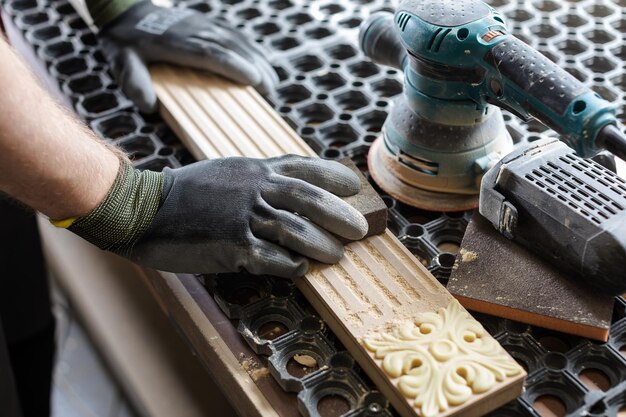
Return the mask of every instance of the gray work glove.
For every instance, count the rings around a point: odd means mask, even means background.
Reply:
[[[203,161],[178,169],[165,169],[163,173],[134,170],[127,162],[123,163],[117,180],[103,203],[90,214],[76,221],[68,228],[102,248],[121,254],[141,265],[172,272],[211,273],[247,271],[251,273],[291,277],[302,276],[309,267],[307,257],[326,263],[337,263],[343,255],[343,246],[333,234],[352,240],[363,238],[368,229],[367,221],[358,211],[338,197],[356,194],[360,188],[359,178],[348,168],[337,162],[296,156],[285,156],[271,159],[229,158]]]
[[[127,8],[120,8],[120,14],[113,19],[108,18],[100,29],[99,36],[103,53],[112,67],[113,74],[122,89],[141,111],[149,113],[157,110],[157,100],[147,66],[152,63],[170,63],[209,71],[223,76],[237,82],[254,86],[262,93],[270,91],[278,81],[277,75],[265,57],[263,52],[255,43],[251,42],[238,31],[219,19],[212,19],[201,13],[190,9],[156,7],[149,1],[142,1]],[[97,3],[90,11],[98,17],[97,10],[109,7]],[[96,19],[96,25],[101,20]]]

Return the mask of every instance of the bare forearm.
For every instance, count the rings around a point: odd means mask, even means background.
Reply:
[[[0,39],[0,190],[54,219],[60,219],[87,214],[98,205],[106,195],[114,181],[119,167],[118,156],[68,112],[62,108],[41,88],[25,65],[20,61],[5,41]]]

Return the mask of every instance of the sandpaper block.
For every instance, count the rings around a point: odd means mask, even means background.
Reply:
[[[583,283],[572,279],[526,249],[502,236],[489,222],[476,212],[468,225],[461,247],[461,252],[446,288],[468,309],[550,329],[603,341],[607,340],[612,314],[614,300],[612,296],[595,292]]]
[[[359,176],[361,183],[361,190],[357,195],[341,198],[345,201],[358,210],[367,220],[369,227],[366,237],[383,233],[386,229],[387,225],[387,206],[356,165],[351,159],[346,157],[338,161],[348,167]]]

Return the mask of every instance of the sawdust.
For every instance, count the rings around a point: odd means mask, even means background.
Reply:
[[[467,250],[462,248],[460,251],[461,258],[463,263],[464,262],[468,263],[475,262],[478,258],[478,254],[475,252]]]
[[[348,314],[351,310],[346,301],[339,293],[331,284],[325,276],[319,269],[314,267],[309,272],[309,279],[314,282],[323,287],[323,298],[329,297],[335,305],[340,305],[343,310]],[[357,317],[360,323],[357,324],[362,324],[362,321]]]
[[[266,377],[269,373],[269,369],[263,365],[253,358],[247,356],[243,353],[240,353],[239,356],[240,362],[242,369],[248,373],[254,382],[256,382],[262,378]]]
[[[409,257],[406,252],[403,251],[404,246],[397,246],[402,244],[397,241],[394,241],[392,237],[385,235],[383,238],[387,247],[399,261],[399,263],[409,267],[414,263],[414,258]],[[433,294],[439,293],[444,287],[430,274],[420,273],[419,269],[414,272],[417,272],[416,277],[419,285],[428,291]]]
[[[313,368],[317,366],[317,362],[316,359],[308,355],[302,354],[303,355],[298,354],[294,354],[293,358],[296,362],[308,368]]]
[[[371,242],[363,240],[363,243],[368,250],[369,253],[379,265],[383,268],[385,272],[395,283],[401,287],[404,292],[414,299],[421,299],[420,294],[416,290],[406,279],[383,255]]]
[[[346,248],[345,253],[346,255],[356,268],[358,268],[363,275],[378,289],[379,293],[385,296],[391,302],[396,305],[400,305],[401,303],[388,287],[386,287],[376,275],[365,263],[359,256],[352,248]],[[371,251],[369,255],[374,255]]]
[[[354,325],[361,325],[363,324],[363,320],[361,318],[358,313],[354,313],[354,312],[347,315],[346,318],[349,321]]]
[[[251,378],[256,382],[262,378],[263,378],[269,375],[269,369],[265,367],[264,368],[255,370],[251,373],[250,374]]]
[[[360,286],[356,283],[348,272],[344,268],[341,264],[336,264],[331,266],[331,270],[338,276],[343,284],[361,301],[368,306],[368,310],[377,318],[382,317],[383,313],[377,305],[373,303]]]
[[[395,314],[394,318],[383,323],[368,330],[365,335],[361,340],[374,337],[378,337],[382,333],[392,333],[396,329],[400,327],[404,324],[408,322],[413,323],[415,315],[415,312],[409,311],[401,312]]]
[[[276,326],[271,329],[265,331],[261,334],[260,335],[263,339],[270,340],[274,339],[284,333],[282,328],[280,327]]]

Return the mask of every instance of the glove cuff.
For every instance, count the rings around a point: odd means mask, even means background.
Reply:
[[[114,252],[124,256],[128,256],[136,242],[147,229],[152,222],[160,206],[163,187],[163,174],[152,171],[140,171],[136,169],[126,160],[121,160],[120,167],[116,180],[102,203],[87,215],[76,219],[67,229],[71,231],[102,249]]]
[[[95,25],[100,29],[134,5],[140,2],[142,0],[86,0],[86,5]]]

